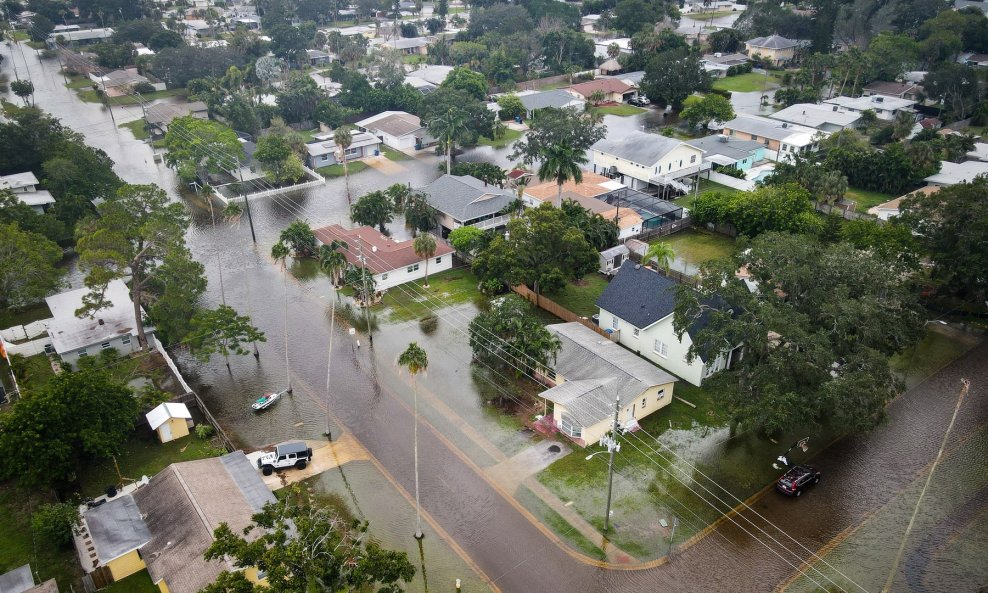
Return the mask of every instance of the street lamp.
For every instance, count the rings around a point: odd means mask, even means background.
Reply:
[[[587,461],[591,460],[594,456],[605,452],[609,453],[608,472],[608,484],[604,526],[604,533],[608,532],[609,526],[610,511],[612,496],[613,470],[615,454],[620,450],[620,444],[617,440],[618,428],[618,417],[620,406],[620,399],[618,396],[615,401],[615,408],[612,429],[610,433],[601,438],[600,443],[607,448],[603,451],[599,451],[586,456]]]

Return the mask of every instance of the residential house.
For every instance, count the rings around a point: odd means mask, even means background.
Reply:
[[[922,85],[910,82],[902,82],[874,81],[863,87],[862,92],[862,96],[873,96],[877,95],[886,97],[918,101],[922,99],[924,92]]]
[[[918,102],[914,100],[880,95],[853,97],[840,96],[823,100],[824,104],[835,106],[850,111],[859,113],[869,110],[874,112],[880,120],[893,121],[900,112],[906,112],[915,118],[915,111],[913,107]]]
[[[630,55],[632,53],[630,36],[622,38],[617,38],[597,40],[594,42],[595,46],[595,56],[607,60],[610,56],[609,52],[611,45],[617,45],[620,54],[626,54]]]
[[[573,108],[579,111],[583,111],[585,107],[585,100],[575,97],[571,94],[563,90],[554,89],[556,90],[538,91],[523,91],[516,94],[521,101],[526,111],[526,119],[532,118],[537,111],[547,108],[556,108],[560,109],[569,108]]]
[[[355,125],[359,129],[377,136],[385,145],[398,150],[420,149],[436,142],[428,133],[427,129],[423,126],[419,117],[402,111],[386,111],[359,121]]]
[[[462,226],[474,226],[482,230],[503,228],[511,216],[508,210],[516,198],[514,193],[486,183],[471,176],[458,176],[445,174],[436,180],[418,190],[424,194],[429,205],[439,212],[438,224],[443,238],[447,237],[451,231]]]
[[[700,62],[705,71],[716,77],[726,77],[729,69],[732,67],[742,65],[750,61],[747,55],[739,53],[733,53],[725,54],[718,52],[716,53],[703,55]]]
[[[966,160],[988,162],[988,143],[984,142],[977,142],[971,151],[967,152],[965,156]]]
[[[807,103],[799,103],[781,110],[768,116],[769,118],[794,124],[798,124],[826,132],[836,132],[855,125],[861,118],[860,113],[843,109],[835,105],[823,105]]]
[[[78,317],[75,312],[83,307],[83,298],[91,289],[83,288],[61,293],[45,298],[53,316],[48,327],[48,332],[53,348],[63,361],[76,367],[81,357],[98,355],[103,351],[113,348],[122,356],[126,356],[139,349],[134,306],[129,290],[123,280],[113,280],[108,284],[104,296],[109,306],[86,316]],[[153,332],[153,328],[146,328],[146,334],[150,337]]]
[[[602,75],[612,75],[620,72],[625,68],[614,58],[610,58],[602,62],[598,67],[598,72]]]
[[[167,132],[168,127],[174,119],[189,116],[203,120],[208,119],[208,107],[205,102],[196,101],[188,103],[159,103],[148,106],[145,111],[145,120],[147,124],[155,133],[163,135]]]
[[[57,581],[53,578],[43,582],[39,585],[35,585],[33,573],[29,564],[25,564],[6,573],[0,574],[0,593],[58,593]]]
[[[619,407],[618,417],[619,425],[628,430],[637,429],[638,421],[671,403],[676,378],[578,322],[548,325],[546,329],[560,340],[561,346],[548,378],[553,386],[539,395],[553,404],[551,415],[553,425],[579,445],[586,446],[597,443],[611,430],[616,402]]]
[[[439,87],[453,69],[453,66],[437,65],[430,65],[426,66],[421,66],[408,72],[405,77],[405,83],[411,85],[423,94],[427,94]]]
[[[643,218],[634,208],[615,206],[603,200],[610,193],[624,187],[621,183],[594,172],[584,171],[580,183],[570,180],[562,185],[562,200],[573,200],[584,208],[609,220],[615,221],[619,228],[619,240],[641,234]],[[543,203],[555,204],[558,193],[558,185],[553,180],[525,187],[522,197],[526,207],[537,207]]]
[[[314,135],[313,141],[306,144],[306,163],[310,168],[315,169],[341,163],[342,159],[332,133]],[[346,150],[346,157],[348,162],[380,154],[381,139],[373,134],[366,132],[351,133],[352,143]]]
[[[372,227],[361,227],[348,230],[339,225],[331,225],[314,230],[317,240],[324,245],[329,245],[336,241],[343,243],[344,247],[338,247],[337,251],[344,254],[349,264],[356,268],[365,267],[373,274],[374,286],[377,290],[385,290],[405,283],[423,278],[427,272],[433,274],[452,268],[452,257],[455,250],[445,242],[437,240],[435,253],[427,260],[416,254],[413,245],[413,240],[396,241],[384,235]]]
[[[720,124],[724,135],[762,143],[766,148],[765,156],[770,160],[784,162],[790,160],[793,154],[802,154],[816,151],[819,147],[819,141],[829,135],[829,133],[809,127],[755,115],[739,114],[735,119]]]
[[[63,45],[72,47],[90,45],[100,43],[112,36],[115,31],[111,28],[96,28],[92,29],[68,31],[57,33],[53,33],[47,38],[46,43],[49,49],[55,49],[57,45]]]
[[[147,421],[150,427],[158,436],[161,443],[166,443],[189,435],[189,429],[193,426],[192,415],[184,403],[165,402],[157,406],[145,415]]]
[[[703,151],[690,144],[673,138],[632,130],[605,138],[591,146],[590,155],[593,171],[618,180],[623,184],[634,189],[642,190],[659,187],[671,187],[683,193],[690,191],[690,185],[680,182],[684,178],[710,168],[702,163]]]
[[[569,93],[575,97],[585,100],[590,100],[593,95],[598,92],[603,94],[603,101],[608,102],[623,103],[633,98],[636,92],[635,88],[615,78],[599,78],[594,80],[573,85],[564,89]]]
[[[149,480],[138,482],[136,488],[117,495],[92,508],[82,507],[81,536],[76,538],[77,549],[85,573],[102,572],[102,576],[117,581],[146,568],[153,583],[164,593],[195,593],[214,581],[220,572],[242,570],[249,581],[263,584],[263,576],[254,568],[240,569],[227,559],[205,560],[204,552],[212,544],[214,529],[226,523],[234,533],[242,533],[252,522],[252,516],[276,499],[243,453],[237,451],[224,456],[172,464]],[[246,535],[249,540],[255,539],[260,533],[255,530]]]
[[[601,18],[601,14],[590,14],[581,17],[581,29],[586,33],[596,33],[596,28]]]
[[[145,83],[152,84],[158,92],[165,89],[165,83],[153,83],[146,77],[138,73],[137,68],[126,68],[108,72],[101,76],[95,73],[90,73],[89,78],[96,84],[100,85],[103,90],[118,89],[128,90],[133,88],[137,84]]]
[[[757,56],[764,60],[776,66],[782,66],[793,60],[801,48],[808,45],[808,41],[790,39],[774,34],[767,37],[758,37],[745,42],[745,50],[748,56],[753,58]]]
[[[941,167],[939,172],[926,178],[925,181],[930,185],[941,187],[947,187],[953,185],[972,181],[977,177],[983,175],[988,175],[988,162],[974,161],[967,161],[960,163],[955,163],[948,161],[941,161]]]
[[[426,55],[430,42],[428,38],[422,37],[414,37],[410,38],[401,38],[384,41],[378,44],[378,47],[385,47],[393,49],[404,55]]]
[[[0,190],[9,190],[21,202],[31,207],[39,214],[43,213],[56,201],[48,190],[36,189],[39,182],[33,172],[27,172],[0,176]]]
[[[330,33],[336,32],[345,37],[360,35],[372,40],[376,34],[376,30],[374,26],[360,25],[354,25],[356,26],[342,27],[334,27],[322,29],[322,31],[328,35]]]
[[[214,35],[216,32],[213,26],[205,20],[199,19],[187,19],[182,23],[185,28],[185,37],[194,38]]]
[[[247,30],[255,31],[260,29],[260,21],[258,17],[252,16],[247,16],[243,17],[239,17],[232,19],[232,21],[234,28],[243,28]]]
[[[954,10],[961,10],[967,8],[974,8],[983,12],[988,17],[988,3],[981,0],[954,0],[953,5]]]
[[[703,160],[710,163],[713,170],[724,167],[737,169],[741,171],[747,171],[755,164],[765,159],[765,147],[763,143],[739,138],[720,134],[689,141],[691,145],[703,151]]]
[[[958,58],[958,62],[976,68],[988,68],[988,54],[982,53],[964,53]]]
[[[309,65],[314,67],[326,65],[330,64],[332,61],[332,56],[328,53],[324,51],[316,49],[307,49],[306,52]]]
[[[729,366],[742,355],[740,346],[709,356],[701,356],[688,363],[685,356],[692,345],[692,336],[709,322],[709,313],[702,314],[679,339],[673,326],[673,316],[676,304],[677,282],[648,267],[628,261],[624,263],[598,299],[600,327],[616,332],[618,343],[694,385],[700,386],[703,380]]]
[[[613,78],[619,80],[624,83],[637,89],[639,88],[644,77],[644,71],[634,71],[630,72],[627,72],[614,75]],[[635,95],[640,96],[643,95],[639,90]]]

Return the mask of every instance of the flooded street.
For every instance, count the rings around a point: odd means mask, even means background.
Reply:
[[[246,220],[213,222],[204,201],[183,195],[172,171],[154,163],[151,147],[114,125],[105,107],[81,102],[64,86],[55,62],[42,63],[25,47],[26,63],[4,46],[4,72],[10,72],[10,58],[34,77],[36,103],[109,154],[128,183],[156,183],[187,204],[194,217],[187,244],[208,271],[209,289],[203,300],[214,305],[224,301],[250,317],[267,336],[258,356],[231,356],[229,371],[220,357],[201,364],[179,349],[173,351],[187,378],[238,443],[248,449],[293,438],[322,439],[327,427],[334,437],[348,431],[366,450],[372,461],[354,461],[322,474],[311,487],[340,496],[371,524],[371,534],[386,546],[404,549],[419,569],[411,591],[451,591],[454,578],[463,579],[465,591],[597,593],[603,591],[811,591],[818,587],[850,591],[880,591],[921,484],[948,421],[962,376],[972,380],[971,390],[905,556],[893,591],[973,590],[988,583],[983,551],[987,504],[984,466],[988,412],[988,345],[976,346],[945,370],[918,385],[891,405],[889,421],[870,434],[845,438],[824,450],[819,442],[812,461],[825,475],[822,483],[797,501],[768,492],[671,558],[632,570],[605,568],[564,544],[485,471],[531,445],[534,437],[491,405],[494,400],[526,402],[510,378],[471,367],[466,327],[478,308],[471,303],[447,307],[440,296],[430,299],[437,326],[379,319],[372,347],[362,332],[351,336],[341,321],[332,333],[329,310],[337,298],[324,274],[290,261],[287,277],[268,255],[282,229],[299,217],[314,227],[349,221],[342,177],[305,193],[251,202],[258,244],[252,244]],[[431,361],[419,389],[421,489],[427,536],[421,553],[414,539],[412,433],[414,424],[412,388],[408,376],[396,368],[397,355],[412,340],[427,350]],[[370,168],[350,178],[354,197],[395,183],[426,184],[440,175],[437,156],[397,161],[402,171],[389,176]],[[693,510],[713,505],[726,509],[737,503],[697,474],[682,503]],[[290,381],[294,393],[263,414],[251,414],[248,403],[265,391],[284,389]],[[613,130],[639,129],[661,115],[652,111],[633,118],[606,118]],[[505,166],[508,150],[483,147],[466,152],[464,160],[492,159]],[[695,455],[748,455],[752,452],[726,444],[721,449],[696,451]],[[117,124],[140,117],[140,107],[113,107]],[[689,440],[690,431],[668,433],[669,439]],[[400,223],[393,224],[395,236],[404,236]],[[732,492],[734,483],[717,480]]]

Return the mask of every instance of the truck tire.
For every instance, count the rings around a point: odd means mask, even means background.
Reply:
[[[269,476],[273,473],[274,469],[271,465],[266,465],[262,467],[262,474],[265,476]]]
[[[301,470],[306,468],[307,464],[306,460],[298,460],[295,464],[295,468]]]

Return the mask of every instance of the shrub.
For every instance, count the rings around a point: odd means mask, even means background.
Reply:
[[[155,88],[150,82],[146,82],[142,81],[137,83],[133,85],[133,91],[140,94],[147,94],[155,92]]]
[[[42,504],[31,518],[32,529],[50,543],[58,547],[67,547],[72,542],[74,531],[81,521],[77,505],[69,503]]]
[[[195,432],[197,437],[204,440],[212,437],[215,432],[215,430],[211,424],[205,423],[207,424],[199,424],[195,426]]]

